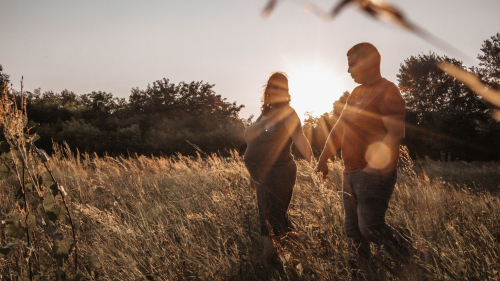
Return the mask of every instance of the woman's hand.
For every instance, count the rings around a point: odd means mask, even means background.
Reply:
[[[291,137],[294,144],[302,155],[308,162],[312,163],[314,158],[313,152],[311,147],[308,141],[303,132],[299,117],[294,110],[290,107],[288,107],[287,110],[288,111],[286,116],[285,125],[286,128]]]
[[[255,192],[256,191],[256,187],[254,182],[253,179],[250,179],[250,188]]]
[[[321,161],[321,158],[317,165],[316,172],[320,173],[322,174],[322,178],[325,179],[327,178],[328,171],[328,167],[327,162],[329,160],[323,161]]]
[[[308,162],[310,166],[314,171],[316,168],[318,163],[315,157],[314,158],[314,154],[311,158],[312,159]]]

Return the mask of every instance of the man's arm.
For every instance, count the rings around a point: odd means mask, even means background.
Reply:
[[[383,116],[382,119],[384,125],[387,130],[387,134],[382,141],[382,145],[378,147],[378,151],[374,153],[367,165],[363,171],[367,173],[376,173],[382,170],[382,173],[385,167],[380,167],[380,163],[389,163],[391,157],[390,153],[399,153],[399,145],[400,145],[405,133],[405,125],[404,123],[405,119],[405,115],[391,115],[389,116]]]
[[[344,123],[341,115],[337,122],[332,129],[326,141],[325,146],[323,150],[319,159],[318,164],[316,171],[318,172],[322,172],[323,178],[327,178],[326,177],[328,173],[328,168],[327,164],[328,160],[335,154],[337,149],[340,147],[342,141],[344,130]]]
[[[399,146],[405,134],[405,102],[396,86],[391,83],[388,88],[383,100],[380,104],[380,112],[382,121],[387,133],[382,142],[374,146],[371,152],[369,147],[366,155],[368,164],[363,171],[369,173],[384,173],[390,171],[388,170],[391,160],[399,156]]]

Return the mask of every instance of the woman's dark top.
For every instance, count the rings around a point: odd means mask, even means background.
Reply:
[[[269,118],[264,120],[258,120],[252,125],[245,130],[245,139],[247,142],[247,148],[244,155],[244,161],[254,181],[258,181],[260,177],[265,176],[261,173],[268,170],[273,166],[282,165],[294,160],[291,152],[292,138],[285,125],[288,109],[284,108]],[[253,171],[257,168],[261,172]]]
[[[259,212],[261,231],[261,235],[266,236],[271,235],[281,235],[291,230],[292,226],[288,218],[287,211],[291,199],[296,178],[297,168],[291,153],[292,138],[285,125],[286,120],[290,113],[295,112],[289,107],[285,107],[269,118],[264,120],[258,120],[245,131],[245,138],[247,142],[247,149],[244,155],[244,162],[257,189],[257,201]]]

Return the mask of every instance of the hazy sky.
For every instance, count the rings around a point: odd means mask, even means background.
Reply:
[[[22,74],[24,78],[25,89],[60,92],[65,89],[81,94],[97,91],[111,92],[115,97],[129,97],[131,88],[138,87],[142,89],[154,81],[165,78],[176,84],[180,82],[203,81],[216,85],[214,90],[231,102],[235,101],[246,106],[241,113],[241,118],[259,114],[262,86],[273,71],[284,71],[289,75],[292,104],[302,119],[305,111],[314,111],[315,116],[332,109],[332,104],[343,91],[353,89],[356,85],[348,75],[346,53],[350,47],[359,42],[370,42],[378,48],[382,56],[382,75],[397,84],[396,75],[402,62],[411,56],[432,51],[462,60],[468,66],[476,65],[482,42],[500,31],[500,0],[395,0],[390,2],[405,12],[408,18],[466,53],[468,57],[443,51],[414,35],[394,26],[374,20],[352,6],[345,9],[334,21],[326,22],[305,11],[297,2],[281,2],[270,19],[262,19],[259,14],[268,0],[180,0],[174,1],[90,0],[80,1],[0,0],[0,62],[18,90]],[[313,0],[316,5],[328,10],[338,1]]]

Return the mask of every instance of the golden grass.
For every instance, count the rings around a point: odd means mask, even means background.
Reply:
[[[109,280],[349,280],[346,257],[346,243],[343,231],[343,211],[341,197],[342,166],[340,162],[330,163],[330,177],[324,183],[311,175],[312,168],[305,162],[298,161],[299,172],[289,213],[300,237],[297,241],[285,241],[280,250],[283,256],[284,266],[273,271],[263,271],[258,261],[261,249],[255,193],[248,186],[248,174],[240,156],[235,153],[229,160],[215,156],[195,159],[181,156],[170,158],[148,158],[143,156],[128,158],[99,158],[86,155],[74,155],[66,148],[56,150],[51,162],[56,176],[71,196],[71,210],[73,217],[81,219],[81,229],[78,235],[80,254],[80,269],[88,279]],[[410,237],[417,246],[431,251],[433,259],[430,269],[433,280],[498,280],[500,276],[500,203],[498,195],[485,191],[477,192],[439,179],[438,166],[451,174],[458,164],[427,161],[417,169],[407,157],[403,156],[398,181],[387,216],[388,223]],[[398,266],[396,261],[373,247],[374,259],[380,268],[363,276],[368,280],[398,280],[387,268],[398,273],[400,280],[419,280],[419,272],[407,266]],[[0,216],[2,220],[15,204],[12,188],[5,183],[0,183]],[[484,169],[461,169],[471,177],[496,176],[500,170],[499,164],[489,164],[491,174],[484,174]],[[86,257],[98,253],[103,267],[93,273],[90,268]],[[7,264],[0,256],[0,274],[5,274]],[[430,180],[424,169],[432,170],[433,175]]]

